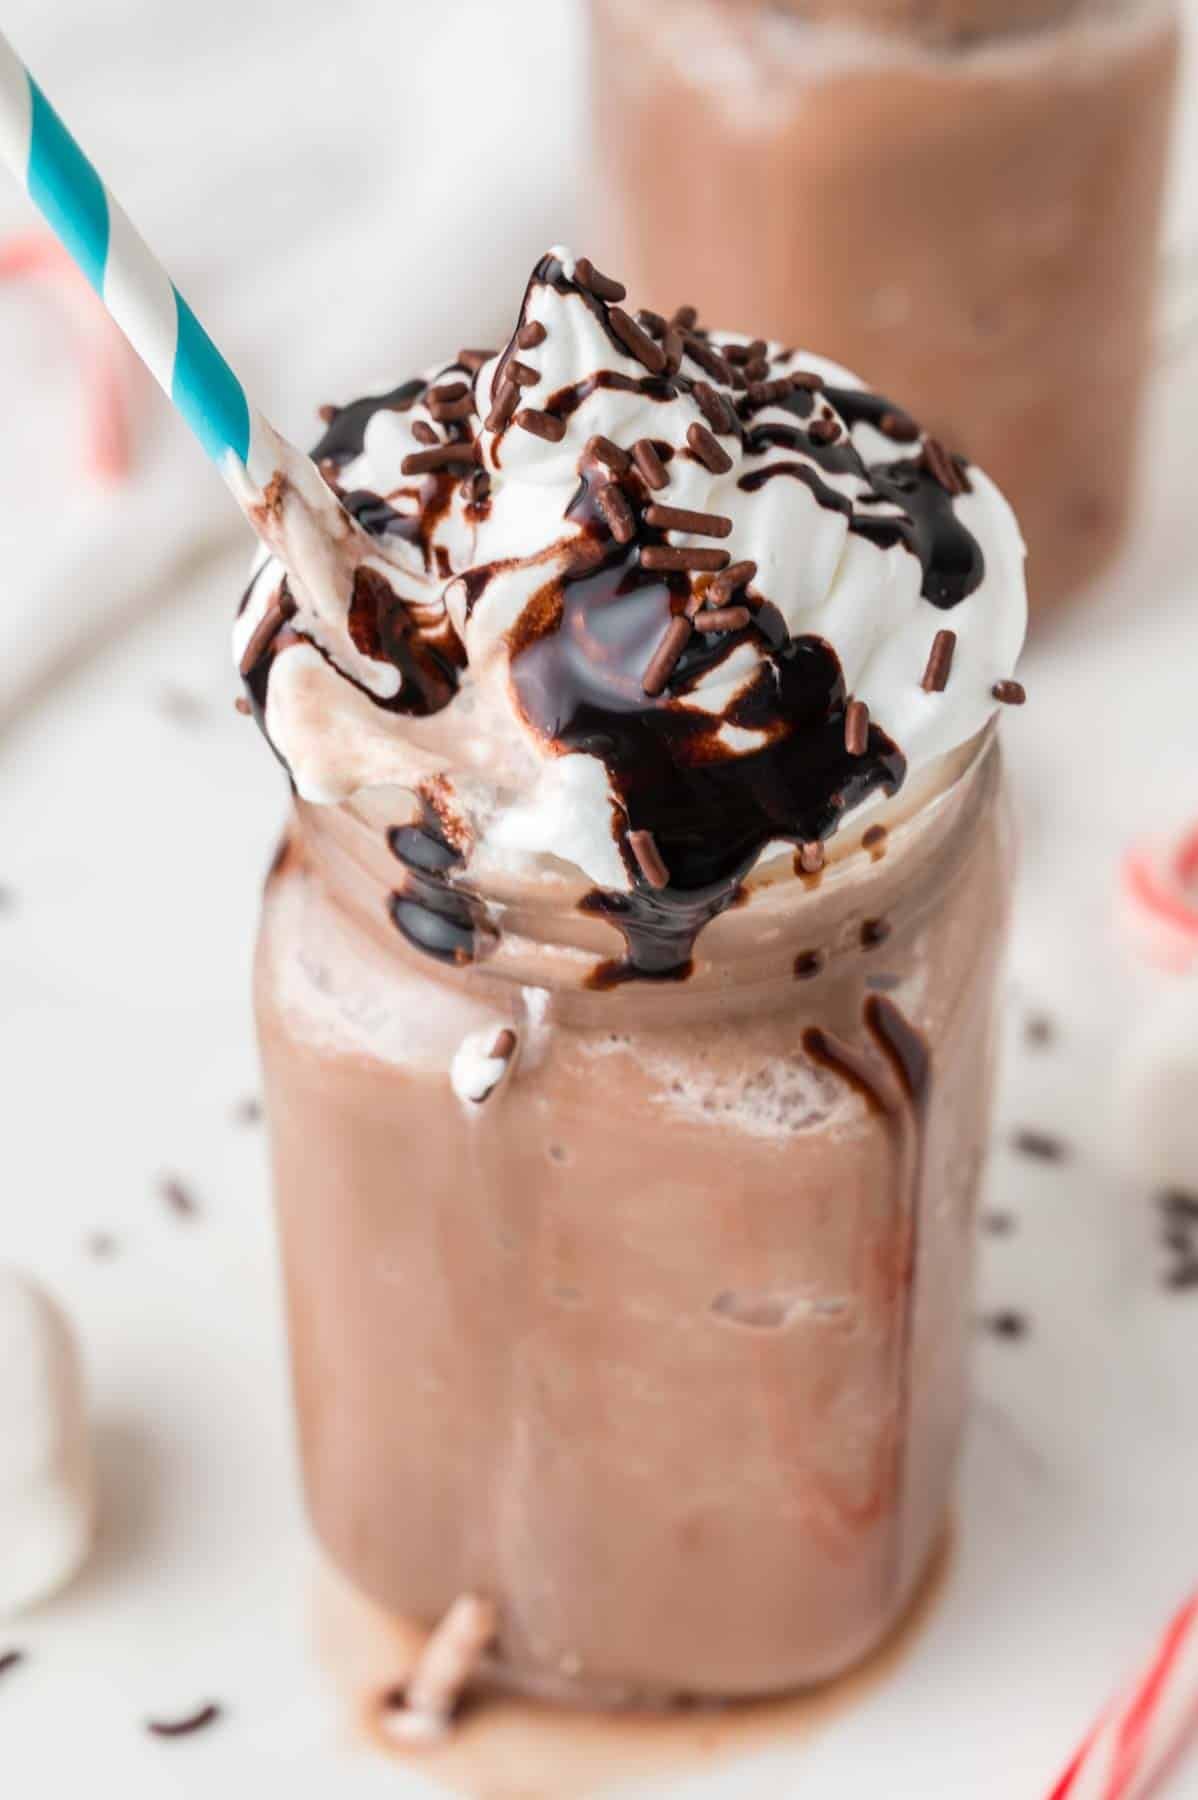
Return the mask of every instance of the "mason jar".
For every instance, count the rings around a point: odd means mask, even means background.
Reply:
[[[966,444],[1011,500],[1028,541],[1032,602],[1041,610],[1076,592],[1101,571],[1122,543],[1133,501],[1141,399],[1150,356],[1163,189],[1180,37],[1173,0],[631,0],[592,0],[593,139],[587,184],[596,250],[654,308],[692,301],[710,326],[745,319],[768,338],[820,348],[894,395],[949,445]]]
[[[374,789],[336,807],[298,803],[265,891],[255,984],[303,1470],[315,1532],[337,1568],[383,1609],[432,1624],[464,1590],[492,1597],[501,1619],[492,1672],[518,1689],[607,1706],[769,1693],[828,1678],[866,1654],[898,1619],[928,1566],[944,1526],[962,1421],[971,1330],[974,1205],[988,1131],[996,992],[1013,866],[997,749],[991,729],[909,794],[841,829],[820,871],[775,854],[746,882],[739,902],[701,932],[686,982],[604,981],[621,941],[611,922],[579,906],[587,884],[564,871],[466,888],[431,807],[396,789]]]

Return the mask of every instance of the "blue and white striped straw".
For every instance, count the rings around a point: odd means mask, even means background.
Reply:
[[[260,526],[248,509],[280,463],[326,516],[329,501],[341,512],[308,457],[282,439],[248,400],[243,385],[98,174],[5,37],[0,32],[0,153],[137,352],[214,460],[253,524]]]

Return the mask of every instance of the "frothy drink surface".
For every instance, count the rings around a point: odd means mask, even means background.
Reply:
[[[492,1672],[529,1691],[611,1705],[774,1692],[831,1676],[877,1644],[917,1586],[943,1522],[962,1409],[973,1205],[989,1096],[994,979],[1007,907],[1009,847],[991,719],[1006,699],[1025,624],[1021,540],[998,490],[894,404],[819,357],[625,307],[620,286],[584,260],[554,250],[535,269],[509,343],[329,414],[317,458],[379,551],[321,610],[289,595],[281,565],[257,568],[237,623],[237,653],[254,711],[296,786],[296,813],[266,885],[256,984],[305,1480],[315,1529],[342,1572],[385,1609],[432,1623],[464,1593],[498,1609]]]

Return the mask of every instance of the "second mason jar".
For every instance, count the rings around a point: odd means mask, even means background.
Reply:
[[[596,244],[650,303],[668,307],[683,293],[714,327],[746,317],[779,342],[818,345],[902,401],[948,443],[966,445],[1010,497],[1029,543],[1031,597],[1041,611],[1077,591],[1103,569],[1123,539],[1132,506],[1140,404],[1151,348],[1163,181],[1179,48],[1175,8],[1168,0],[652,0],[593,0],[593,139],[590,181]]]

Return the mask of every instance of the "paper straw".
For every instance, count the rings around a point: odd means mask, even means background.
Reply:
[[[31,197],[70,256],[102,298],[106,308],[220,470],[256,533],[284,558],[290,577],[318,613],[336,609],[329,590],[336,571],[370,556],[371,547],[306,455],[282,438],[249,400],[240,380],[113,196],[5,37],[0,32],[0,155]],[[300,501],[305,520],[284,545],[281,519],[261,504],[273,477],[282,475]]]

